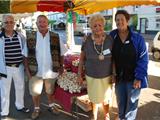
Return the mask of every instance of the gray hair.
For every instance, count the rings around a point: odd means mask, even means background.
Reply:
[[[13,18],[14,21],[14,19],[13,15],[9,14],[4,14],[2,17],[2,23],[5,22],[6,18],[8,17]]]
[[[48,21],[49,21],[47,17],[48,16],[43,15],[39,15],[37,18],[37,22],[38,20],[38,19],[42,17],[46,19]]]
[[[2,27],[4,27],[4,22],[6,22],[6,18],[8,18],[8,17],[13,19],[14,21],[14,19],[13,15],[9,14],[4,14],[2,17]]]
[[[89,25],[90,29],[92,25],[97,21],[103,21],[101,22],[105,25],[106,24],[106,20],[105,20],[104,16],[103,16],[100,14],[96,14],[92,16],[89,18],[88,24],[89,22]]]

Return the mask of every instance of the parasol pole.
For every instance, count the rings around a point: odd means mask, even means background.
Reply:
[[[74,37],[74,33],[73,18],[73,9],[74,5],[70,2],[72,2],[72,0],[67,0],[68,2],[67,3],[70,8],[69,12],[67,9],[67,30],[66,28],[67,32],[67,45],[71,52],[73,52],[73,51],[75,44]]]
[[[72,20],[69,22],[68,20],[67,25],[67,44],[70,50],[73,51],[73,49],[75,45],[74,38],[74,34],[73,21],[73,15],[72,17],[73,12],[72,14],[73,11],[72,10],[70,11],[71,13]],[[69,15],[66,16],[69,17]],[[67,14],[69,14],[68,12]],[[67,19],[68,19],[68,18],[67,17]]]
[[[117,8],[113,8],[112,11],[112,30],[118,28],[116,26],[115,19],[115,15],[117,11]]]

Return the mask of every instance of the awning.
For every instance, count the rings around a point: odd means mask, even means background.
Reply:
[[[46,11],[50,12],[48,11],[57,12],[63,12],[67,11],[67,9],[74,7],[74,4],[70,1],[72,0],[11,0],[7,1],[5,0],[1,0],[0,3],[0,13],[30,13],[40,11]]]
[[[69,10],[72,10],[79,13],[79,14],[83,14],[85,15],[104,10],[110,9],[116,7],[121,7],[131,5],[155,5],[160,6],[160,0],[12,0],[8,1],[4,0],[1,0],[0,3],[0,13],[30,13],[40,11],[48,11],[57,12],[55,11],[61,12],[65,12]]]
[[[115,7],[120,7],[132,5],[153,5],[160,6],[160,0],[74,0],[74,2],[75,6],[73,10],[76,12],[78,12],[80,14],[86,15],[91,14],[95,12],[101,11],[114,8]]]

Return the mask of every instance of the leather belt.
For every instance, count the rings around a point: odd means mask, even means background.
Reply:
[[[13,67],[19,67],[19,64],[10,64],[6,66]]]

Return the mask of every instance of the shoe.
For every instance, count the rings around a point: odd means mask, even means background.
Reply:
[[[93,117],[89,120],[94,120],[98,120]]]
[[[98,116],[96,114],[95,116],[93,112],[90,117],[90,120],[98,120]]]
[[[98,119],[94,117],[93,113],[92,113],[89,120],[98,120]]]
[[[49,107],[48,111],[56,115],[58,115],[60,113],[59,109],[55,106],[51,106],[53,107]]]
[[[29,113],[31,111],[27,108],[23,107],[22,109],[17,109],[17,111],[20,111],[24,113]]]
[[[40,114],[40,110],[39,109],[35,109],[32,114],[31,117],[32,120],[36,120],[38,118]]]
[[[105,119],[103,120],[110,120],[110,116],[109,113],[105,115]]]
[[[3,115],[5,116],[1,116],[1,120],[7,120],[8,119],[8,115]]]

